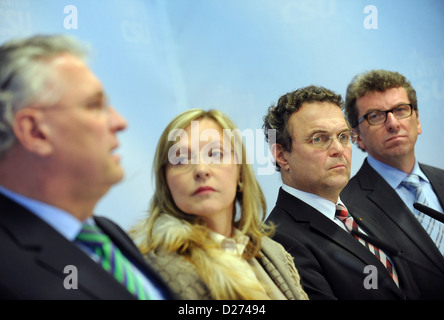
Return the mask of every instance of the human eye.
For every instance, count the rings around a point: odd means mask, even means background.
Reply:
[[[170,164],[174,166],[180,166],[189,164],[191,161],[191,157],[189,152],[185,149],[178,149],[173,159],[170,159]]]
[[[392,111],[397,114],[401,114],[401,115],[409,112],[410,110],[410,105],[407,104],[401,105],[397,107]]]
[[[190,160],[188,156],[179,156],[175,159],[177,159],[177,161],[176,165],[182,165],[187,164],[191,161]]]
[[[351,136],[351,132],[343,132],[338,135],[338,140],[343,144],[348,144],[350,141]]]
[[[223,161],[223,151],[220,149],[216,147],[214,147],[209,149],[204,160],[205,160],[206,163],[219,164]]]
[[[383,112],[378,111],[374,111],[370,113],[369,113],[367,117],[368,117],[368,120],[372,121],[379,120],[385,116],[385,113]]]
[[[219,149],[211,149],[209,152],[209,157],[214,158],[221,158],[219,157],[223,156],[223,151]]]
[[[315,145],[322,145],[326,143],[327,143],[330,138],[330,137],[328,134],[324,133],[318,133],[314,135],[313,135],[311,139],[312,143]]]
[[[109,105],[109,102],[105,94],[99,94],[88,100],[86,104],[86,108],[90,110],[101,111],[106,111]]]

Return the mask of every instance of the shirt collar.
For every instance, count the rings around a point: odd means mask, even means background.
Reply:
[[[397,188],[408,174],[400,170],[386,164],[376,159],[369,155],[368,154],[367,160],[370,166],[381,175],[392,188],[395,189]],[[415,159],[415,163],[411,174],[415,174],[419,176],[423,180],[429,182],[428,178],[425,175],[421,170],[417,161]]]
[[[317,195],[299,190],[289,186],[284,183],[283,182],[282,187],[283,190],[299,199],[309,205],[329,218],[329,219],[334,220],[336,211],[336,204],[328,200]],[[337,203],[343,204],[339,197]]]
[[[61,209],[34,199],[22,195],[12,191],[0,185],[0,193],[1,193],[21,205],[53,227],[56,230],[69,240],[73,241],[81,229],[82,222],[77,219],[71,214]]]
[[[249,237],[245,235],[241,235],[240,231],[234,228],[234,237],[232,238],[225,237],[224,235],[211,231],[210,235],[213,240],[218,243],[221,249],[225,251],[234,255],[241,256],[243,253],[249,241]]]

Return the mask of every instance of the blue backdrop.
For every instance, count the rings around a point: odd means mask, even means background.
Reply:
[[[129,122],[129,128],[120,135],[122,162],[126,172],[125,179],[113,188],[98,204],[96,214],[110,216],[126,229],[145,215],[153,189],[151,166],[157,141],[166,124],[177,114],[189,108],[217,108],[227,113],[242,130],[260,131],[263,117],[268,107],[283,94],[309,84],[322,85],[344,95],[347,85],[355,74],[372,69],[381,68],[400,72],[408,77],[417,91],[423,134],[419,137],[416,150],[418,160],[444,169],[442,141],[444,90],[444,0],[211,0],[76,0],[71,1],[51,0],[0,0],[0,42],[41,32],[71,34],[95,48],[90,65],[102,81],[115,107]],[[249,155],[265,193],[269,209],[273,207],[280,184],[280,175],[268,169],[262,158],[270,155],[261,136],[254,135],[254,142],[249,141]],[[358,170],[365,156],[363,152],[353,147],[352,175]]]

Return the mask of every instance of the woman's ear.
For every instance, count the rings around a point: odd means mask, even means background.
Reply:
[[[49,127],[42,121],[43,117],[41,110],[30,108],[24,108],[19,110],[14,117],[13,128],[14,133],[17,139],[22,145],[26,149],[41,156],[45,156],[51,153],[52,149],[49,139]]]

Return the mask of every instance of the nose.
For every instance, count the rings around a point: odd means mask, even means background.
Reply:
[[[113,132],[116,132],[125,130],[128,124],[125,118],[112,107],[110,105],[108,109],[110,121],[110,125]]]
[[[329,155],[333,157],[341,156],[344,153],[345,147],[342,143],[341,144],[337,137],[334,137],[329,148]]]
[[[397,131],[400,127],[400,123],[399,119],[396,118],[392,112],[390,112],[387,114],[387,118],[385,124],[387,130],[390,131]]]
[[[210,170],[209,165],[203,162],[200,158],[198,163],[194,165],[194,178],[197,180],[205,180],[209,178],[210,176]]]

